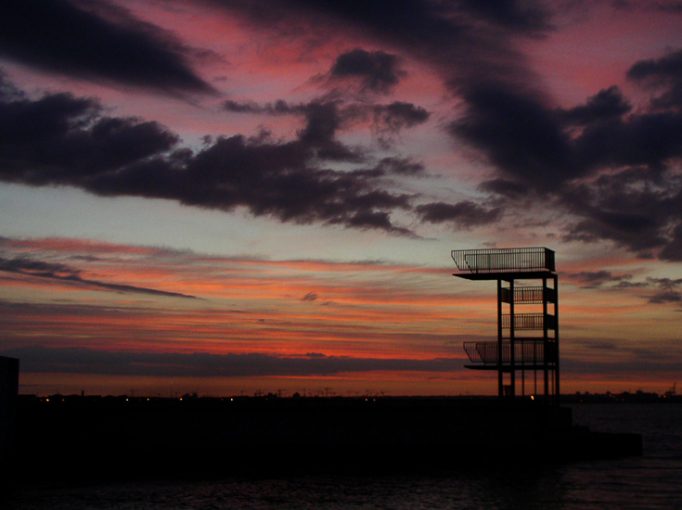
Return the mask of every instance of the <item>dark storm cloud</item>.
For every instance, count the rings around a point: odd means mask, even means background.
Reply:
[[[296,104],[290,104],[283,100],[279,100],[272,103],[259,104],[254,102],[240,102],[232,100],[228,100],[223,103],[223,108],[229,112],[247,114],[284,115],[292,115],[303,116],[306,120],[306,126],[301,133],[301,138],[312,140],[320,139],[331,140],[337,131],[346,125],[360,120],[371,119],[373,127],[379,134],[395,134],[404,129],[413,127],[427,121],[430,115],[424,108],[410,103],[397,101],[387,104],[357,103],[346,104],[338,100],[314,100],[308,103]]]
[[[564,121],[571,124],[580,124],[582,125],[620,117],[631,110],[631,106],[623,96],[619,88],[614,86],[599,91],[599,92],[587,100],[586,104],[575,107],[571,109],[559,111],[560,118]]]
[[[98,103],[89,99],[79,99],[67,94],[53,94],[34,100],[16,96],[0,97],[0,180],[36,185],[55,184],[76,186],[96,194],[112,196],[121,195],[172,199],[188,205],[225,210],[241,206],[248,208],[255,215],[266,215],[297,223],[328,223],[363,229],[380,229],[400,234],[411,235],[407,230],[393,225],[389,216],[395,209],[410,209],[411,196],[381,190],[370,171],[333,171],[320,166],[325,159],[355,163],[364,162],[364,156],[335,139],[341,120],[335,103],[308,104],[304,112],[306,123],[296,139],[286,142],[272,140],[267,136],[248,138],[238,135],[227,138],[219,137],[197,153],[178,147],[178,137],[155,122],[143,122],[138,119],[104,117]],[[410,168],[407,162],[381,160],[376,175],[389,168]]]
[[[674,205],[682,185],[674,180],[666,192],[648,189],[655,177],[644,176],[620,197],[590,188],[589,181],[608,168],[613,183],[624,177],[622,173],[637,165],[665,177],[668,163],[682,154],[682,113],[674,109],[678,79],[676,63],[679,51],[632,67],[629,77],[644,84],[654,81],[665,87],[653,111],[633,112],[617,88],[604,89],[577,106],[559,111],[543,94],[527,61],[516,43],[520,37],[538,37],[552,30],[551,13],[542,2],[508,0],[492,2],[410,0],[362,2],[338,2],[333,0],[261,1],[216,0],[210,3],[229,10],[256,28],[278,32],[284,39],[300,33],[353,30],[395,55],[408,56],[429,66],[440,75],[449,89],[462,100],[461,117],[448,123],[448,132],[460,143],[465,142],[491,162],[498,175],[482,184],[480,188],[505,198],[500,207],[518,207],[518,196],[543,197],[543,205],[575,215],[567,236],[586,241],[609,239],[638,253],[678,259],[681,231],[679,205]],[[283,101],[264,106],[231,101],[224,106],[230,111],[302,115],[306,122],[297,139],[287,143],[236,137],[220,140],[221,150],[230,142],[240,154],[227,153],[251,164],[250,157],[257,158],[255,182],[264,185],[262,197],[251,197],[231,168],[211,182],[227,197],[222,201],[194,161],[204,154],[217,157],[220,150],[209,147],[197,155],[184,153],[153,155],[80,185],[101,193],[126,193],[173,198],[196,205],[229,209],[243,204],[255,214],[269,214],[286,221],[335,223],[393,230],[389,207],[347,209],[341,204],[356,194],[381,197],[372,179],[380,173],[376,168],[345,174],[326,170],[310,162],[316,159],[364,163],[362,154],[338,142],[334,136],[345,123],[364,115],[373,120],[378,135],[394,126],[399,129],[427,120],[414,104],[411,109],[387,105],[368,105],[351,116],[351,109],[337,102],[319,101],[313,105],[293,105]],[[310,206],[290,203],[278,190],[268,186],[271,177],[277,182],[283,172],[292,183],[295,177],[308,185]],[[289,158],[296,166],[275,165],[270,172],[263,171],[261,150],[274,160]],[[324,197],[337,205],[331,209],[313,196],[322,182],[324,190],[335,189]],[[391,194],[387,198],[408,208],[408,198]],[[191,167],[197,177],[190,184],[187,174]],[[645,198],[656,200],[647,206],[642,203]],[[234,198],[243,191],[247,199]]]
[[[409,359],[387,359],[359,358],[314,354],[297,357],[283,357],[265,354],[228,354],[222,355],[203,353],[184,354],[178,353],[110,352],[79,348],[57,349],[42,347],[28,347],[3,351],[3,355],[20,357],[22,361],[22,370],[28,372],[93,373],[115,375],[186,376],[217,377],[282,376],[328,375],[349,372],[386,371],[418,371],[441,372],[459,369],[463,363],[459,359],[439,358],[425,360]]]
[[[520,181],[537,189],[548,190],[560,182],[578,175],[580,169],[574,166],[569,140],[560,127],[553,112],[544,106],[535,98],[524,93],[513,92],[504,82],[480,86],[464,93],[469,108],[464,116],[451,124],[449,129],[452,134],[479,149],[508,179]]]
[[[240,102],[232,100],[226,100],[223,104],[224,109],[230,112],[239,113],[251,113],[277,115],[306,114],[306,104],[296,104],[292,105],[283,100],[278,100],[273,103],[267,103],[263,105],[253,102]]]
[[[469,201],[464,201],[453,204],[438,202],[419,205],[415,209],[423,222],[440,223],[448,222],[453,223],[463,228],[468,228],[492,223],[498,220],[502,212],[500,208],[487,209],[479,205]]]
[[[647,282],[634,282],[627,280],[621,280],[611,288],[619,290],[639,288],[644,288],[648,287]]]
[[[682,108],[682,49],[670,53],[659,59],[644,60],[636,63],[630,68],[627,75],[630,79],[638,81],[655,89],[664,89],[661,94],[653,99],[652,103],[655,107],[666,108],[671,107]]]
[[[550,13],[542,7],[543,3],[532,0],[520,2],[508,0],[481,3],[465,1],[442,2],[433,0],[380,0],[368,2],[339,2],[335,0],[300,0],[292,2],[273,2],[279,6],[272,14],[292,24],[303,23],[315,30],[324,30],[345,27],[386,46],[401,56],[409,56],[431,67],[442,77],[449,88],[458,93],[464,90],[472,90],[491,81],[503,81],[518,92],[526,87],[533,73],[515,46],[516,37],[537,37],[549,29]],[[259,0],[247,2],[250,8],[244,8],[244,2],[225,1],[220,4],[236,13],[246,14],[248,21],[265,29],[271,28],[255,17],[253,6],[261,4]]]
[[[433,39],[450,38],[459,34],[458,28],[464,30],[470,26],[480,27],[481,23],[488,23],[499,29],[509,29],[531,35],[536,35],[543,32],[550,27],[549,19],[550,13],[542,7],[542,3],[533,1],[497,0],[481,3],[474,0],[457,0],[449,2],[441,2],[429,0],[377,0],[369,2],[346,2],[334,0],[303,0],[271,2],[272,1],[253,0],[245,2],[218,1],[217,3],[226,7],[240,10],[250,16],[253,23],[258,23],[256,6],[275,4],[279,6],[279,10],[271,12],[272,17],[287,17],[324,15],[343,20],[370,31],[376,36],[403,41],[407,44],[423,39],[422,44],[430,44]],[[271,22],[272,18],[263,21]]]
[[[334,0],[320,0],[274,1],[254,0],[246,1],[214,0],[210,2],[242,17],[255,27],[280,33],[284,38],[291,37],[293,26],[307,32],[316,31],[322,34],[329,30],[348,30],[361,32],[363,36],[431,65],[443,76],[448,85],[458,90],[465,86],[473,86],[490,79],[504,79],[512,83],[525,83],[533,74],[525,64],[525,59],[514,49],[513,38],[527,36],[534,37],[542,34],[550,28],[550,13],[543,8],[541,2],[504,0],[484,3],[464,1],[441,2],[430,0],[379,0],[367,2],[341,2]]]
[[[396,133],[405,128],[410,128],[423,123],[429,118],[429,112],[422,108],[411,103],[401,102],[395,102],[385,105],[374,105],[372,109],[374,118],[374,124],[378,130],[392,133]]]
[[[482,182],[479,187],[483,191],[499,195],[508,198],[520,198],[526,194],[528,190],[528,187],[518,182],[499,178]]]
[[[476,17],[490,22],[502,27],[526,33],[542,33],[551,28],[549,21],[549,14],[545,8],[539,4],[522,0],[490,0],[482,2],[478,0],[458,0],[458,8]]]
[[[672,303],[678,303],[682,302],[682,292],[668,291],[662,291],[657,293],[650,297],[649,302],[653,304]]]
[[[154,26],[136,19],[125,10],[108,4],[96,4],[62,0],[7,0],[0,9],[0,55],[18,62],[49,71],[85,79],[110,81],[125,85],[154,89],[173,93],[198,92],[203,93],[212,92],[212,88],[192,71],[187,62],[188,49],[168,33]]]
[[[682,278],[675,279],[667,278],[668,277],[659,278],[649,277],[647,281],[658,286],[663,289],[667,290],[671,290],[678,287],[682,287]]]
[[[195,296],[143,287],[110,283],[81,277],[81,271],[64,264],[46,262],[25,257],[11,258],[11,259],[0,257],[0,272],[10,273],[78,286],[82,287],[126,293],[138,293],[159,296],[195,299]]]
[[[601,239],[609,239],[629,248],[633,252],[649,257],[657,253],[659,257],[666,259],[675,259],[676,233],[682,217],[682,181],[670,171],[636,167],[618,172],[604,174],[589,185],[574,185],[562,190],[563,207],[582,219],[569,226],[566,238],[590,242]]]
[[[510,198],[521,195],[542,197],[546,207],[554,207],[577,216],[568,234],[573,238],[588,241],[607,239],[641,254],[659,254],[663,258],[678,259],[680,212],[673,199],[682,186],[673,178],[667,191],[649,190],[651,176],[645,174],[616,200],[612,194],[583,193],[585,185],[576,184],[578,179],[592,178],[603,170],[615,167],[619,170],[612,180],[624,177],[618,174],[642,165],[646,173],[657,173],[663,180],[668,162],[682,155],[682,115],[677,108],[680,51],[658,60],[647,61],[633,67],[630,77],[643,83],[652,80],[666,88],[654,103],[660,110],[632,113],[627,101],[617,88],[608,88],[596,93],[583,104],[563,111],[556,109],[535,84],[532,71],[515,44],[518,37],[538,37],[552,29],[551,14],[542,4],[533,2],[437,2],[412,0],[354,3],[328,0],[279,4],[278,16],[288,19],[307,18],[322,26],[332,26],[332,19],[350,25],[403,54],[428,64],[441,75],[447,86],[462,99],[462,116],[449,124],[449,131],[456,140],[465,142],[486,157],[498,172],[497,177],[483,184],[482,188]],[[582,127],[577,133],[570,130],[571,124]],[[514,207],[513,201],[507,200],[504,207]],[[643,204],[644,199],[654,199],[649,205]]]
[[[597,288],[622,292],[624,290],[640,289],[646,292],[637,295],[651,304],[666,304],[682,302],[682,279],[658,278],[650,278],[640,281],[632,281],[633,276],[629,274],[616,274],[605,270],[571,273],[566,273],[565,276],[569,282],[576,284],[583,288],[592,289]]]
[[[647,284],[655,286],[658,290],[656,293],[649,297],[649,302],[653,304],[657,304],[678,303],[682,302],[682,279],[660,278],[647,278]]]
[[[514,86],[507,81],[490,81],[471,89],[465,86],[463,93],[467,106],[463,116],[450,124],[450,133],[479,150],[499,170],[502,180],[525,184],[529,190],[562,192],[561,186],[577,178],[592,174],[605,167],[628,167],[643,165],[653,168],[663,168],[668,160],[682,156],[682,113],[676,110],[644,112],[623,117],[631,108],[617,87],[606,88],[588,99],[586,103],[567,110],[554,110],[545,104],[540,95]],[[673,76],[672,64],[666,60],[658,75]],[[565,129],[565,124],[578,124],[584,128],[574,136]],[[646,66],[635,74],[637,77],[655,73]],[[659,69],[657,60],[654,69]]]
[[[317,1],[275,2],[267,24],[255,15],[261,3],[255,0],[250,2],[219,2],[223,7],[243,16],[255,27],[263,29],[288,26],[292,23],[313,30],[333,30],[338,26],[357,31],[403,56],[408,56],[429,66],[438,73],[452,92],[463,99],[461,118],[449,124],[449,131],[458,142],[464,141],[485,155],[500,170],[500,179],[541,191],[550,190],[556,183],[579,176],[584,169],[574,164],[570,138],[564,132],[558,115],[534,85],[534,74],[523,54],[517,49],[517,38],[538,37],[551,30],[550,13],[538,2],[500,1],[482,5],[476,2],[442,2],[423,0],[356,2]],[[281,28],[280,35],[286,38],[288,33]]]
[[[668,159],[682,156],[682,113],[668,112],[657,112],[631,116],[627,121],[619,120],[604,121],[587,126],[581,136],[574,143],[575,162],[581,170],[577,173],[584,173],[589,170],[607,166],[622,166],[645,165],[652,167],[662,167]]]
[[[660,257],[666,260],[675,261],[682,261],[682,223],[679,223],[673,232],[672,237],[660,254]],[[678,199],[682,200],[682,196],[678,196]]]
[[[363,29],[381,37],[412,38],[435,34],[448,35],[453,25],[441,17],[442,8],[433,2],[418,0],[382,0],[370,2],[347,2],[332,0],[277,0],[273,1],[263,0],[215,0],[210,2],[244,16],[253,24],[279,29],[278,23],[304,21],[314,21],[317,26],[326,26],[329,22],[340,21],[348,25],[359,26]],[[261,14],[265,7],[269,7],[265,16]]]
[[[306,126],[298,133],[300,141],[304,144],[315,148],[318,158],[341,161],[359,161],[363,159],[334,138],[339,129],[342,121],[336,102],[314,102],[307,105],[305,110]]]
[[[456,125],[458,132],[486,150],[489,157],[499,168],[513,177],[524,180],[535,187],[557,185],[563,182],[586,174],[595,169],[610,165],[623,166],[641,165],[660,166],[669,158],[679,156],[682,152],[682,138],[679,134],[682,126],[682,116],[672,113],[651,113],[632,116],[626,120],[615,118],[613,108],[600,110],[589,105],[565,112],[575,121],[590,122],[578,137],[570,139],[549,110],[539,108],[534,110],[520,98],[506,97],[507,101],[495,102],[503,113],[521,115],[530,121],[524,132],[513,135],[507,132],[503,137],[505,143],[485,135],[485,129],[496,128],[496,124],[488,118],[473,118],[474,134],[467,118],[461,126]],[[516,142],[516,150],[522,155],[514,155],[508,142]],[[492,114],[491,119],[500,120],[496,115]],[[504,131],[503,126],[495,131]]]
[[[525,94],[514,94],[505,83],[490,88],[482,87],[465,95],[469,106],[464,116],[450,125],[451,132],[483,153],[498,171],[500,177],[483,183],[481,189],[506,197],[508,204],[522,196],[542,198],[546,207],[557,207],[577,217],[566,233],[565,238],[590,242],[607,239],[645,256],[656,255],[668,259],[679,259],[675,249],[682,210],[682,182],[669,163],[682,157],[682,112],[675,109],[630,113],[628,104],[616,88],[608,88],[588,99],[585,104],[566,110],[553,110]],[[582,127],[573,134],[565,127],[572,124]],[[589,183],[578,183],[587,177]]]
[[[100,116],[101,109],[98,103],[90,99],[75,98],[69,94],[53,94],[34,101],[22,98],[14,100],[0,97],[0,175],[3,180],[36,184],[70,184],[83,185],[89,175],[115,169],[170,149],[177,143],[177,137],[155,122],[144,122],[130,118],[113,118]]]
[[[664,0],[655,4],[655,8],[661,11],[674,14],[682,14],[682,1],[678,0]]]
[[[306,139],[283,143],[259,140],[255,142],[238,135],[228,138],[220,138],[211,146],[177,164],[168,159],[159,158],[127,167],[115,172],[95,176],[87,183],[87,189],[103,195],[117,195],[122,194],[175,199],[187,205],[228,210],[241,206],[247,207],[255,216],[268,215],[286,221],[301,223],[329,223],[360,228],[378,228],[399,233],[404,232],[390,223],[389,212],[397,208],[409,208],[410,197],[376,189],[372,181],[361,174],[320,169],[309,165],[309,160],[316,155],[339,157],[344,153],[334,144],[308,134]]]
[[[372,171],[378,172],[378,175],[386,175],[395,174],[409,176],[407,175],[417,176],[426,172],[423,165],[408,158],[387,157],[380,160],[380,161]]]
[[[362,90],[383,93],[388,93],[399,81],[404,72],[400,70],[397,56],[381,51],[374,51],[370,52],[360,48],[357,48],[338,56],[329,72],[329,77],[333,79],[338,78],[355,78],[360,80]]]
[[[605,284],[614,283],[627,282],[631,279],[632,275],[616,275],[609,271],[604,270],[592,271],[573,273],[566,274],[570,281],[574,281],[584,288],[595,288],[600,287]]]
[[[602,208],[601,204],[595,207],[580,209],[576,203],[575,213],[586,218],[570,226],[565,238],[567,241],[576,240],[586,242],[593,242],[605,239],[614,240],[642,256],[647,257],[651,256],[653,250],[661,247],[666,243],[666,239],[661,235],[659,223],[653,218],[643,213],[631,212],[623,208],[612,210]]]

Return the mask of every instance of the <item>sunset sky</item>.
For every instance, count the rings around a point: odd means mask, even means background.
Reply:
[[[492,340],[496,334],[494,284],[453,279],[452,248],[546,246],[556,251],[561,293],[562,390],[567,391],[663,391],[682,379],[682,4],[678,1],[434,1],[230,0],[163,1],[8,0],[0,10],[0,354],[21,358],[20,392],[173,395],[189,392],[218,395],[261,392],[359,394],[493,394],[497,390],[493,374],[464,370],[463,340]]]

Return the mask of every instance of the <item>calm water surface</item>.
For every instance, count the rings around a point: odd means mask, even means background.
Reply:
[[[640,509],[682,509],[682,404],[586,404],[574,406],[574,421],[601,431],[640,432],[644,437],[644,453],[643,457],[555,466],[504,468],[492,472],[459,470],[450,474],[371,477],[336,476],[313,476],[282,478],[231,478],[197,482],[142,482],[79,486],[43,485],[16,489],[1,506],[9,510],[20,509],[80,510],[85,509],[291,509],[532,509]]]

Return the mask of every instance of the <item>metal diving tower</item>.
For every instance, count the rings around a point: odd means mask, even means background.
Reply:
[[[470,363],[464,366],[468,369],[498,371],[498,397],[529,396],[557,402],[560,392],[559,333],[558,276],[556,272],[554,251],[543,247],[509,248],[454,250],[450,253],[458,269],[454,276],[470,280],[497,280],[497,342],[464,342],[464,348]]]

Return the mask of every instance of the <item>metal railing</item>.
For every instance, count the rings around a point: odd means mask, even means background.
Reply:
[[[543,247],[533,247],[531,248],[506,248],[484,249],[452,250],[451,255],[459,270],[465,272],[479,273],[525,271],[540,271],[555,272],[555,256],[554,251]]]
[[[544,344],[542,340],[517,340],[514,345],[515,365],[541,364],[544,359]],[[464,342],[464,349],[470,361],[475,364],[490,365],[498,365],[498,342]],[[511,361],[511,343],[507,341],[502,343],[502,364],[509,364]],[[556,357],[552,354],[556,352],[554,345],[551,341],[548,345],[548,360],[551,361]]]
[[[545,326],[545,322],[544,317],[546,317],[546,325],[547,329],[555,329],[556,322],[554,315],[544,315],[541,313],[523,313],[519,314],[514,314],[514,330],[543,330]],[[502,328],[510,328],[511,324],[511,314],[504,314],[502,317]]]
[[[543,286],[514,286],[514,303],[520,303],[524,304],[539,303],[543,302]],[[511,292],[509,288],[503,287],[501,289],[501,297],[503,302],[511,303]],[[545,296],[547,301],[554,301],[555,294],[554,289],[549,288],[545,288]]]

